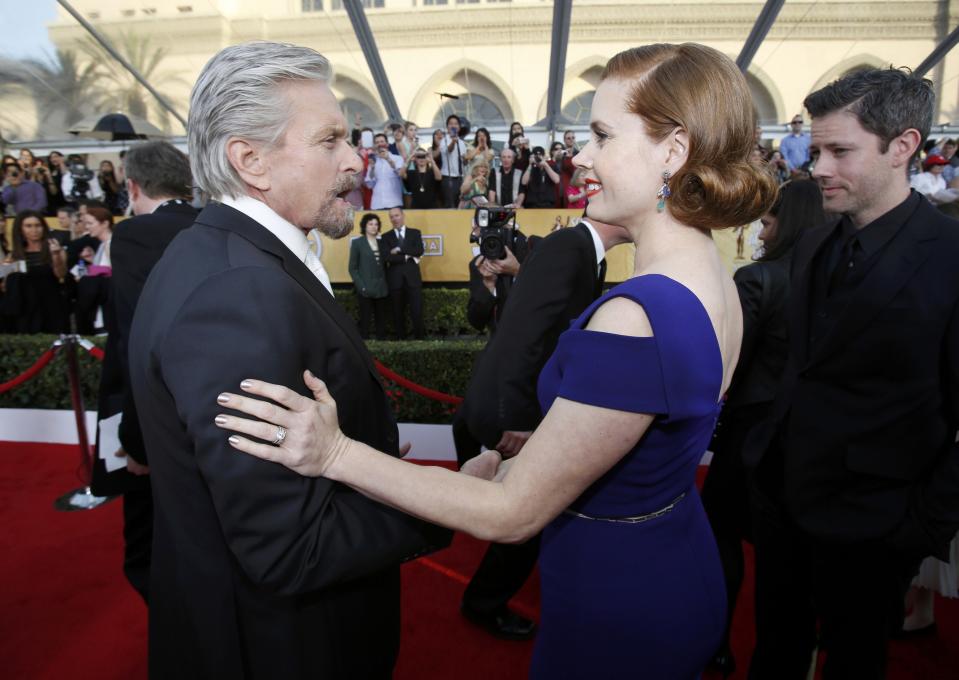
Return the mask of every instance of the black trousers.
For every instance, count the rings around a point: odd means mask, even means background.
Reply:
[[[357,294],[359,313],[359,331],[362,338],[366,340],[369,336],[369,332],[371,316],[374,318],[376,339],[381,340],[386,339],[386,320],[388,313],[389,305],[389,301],[387,297],[381,298],[370,298]]]
[[[418,339],[425,338],[425,332],[422,313],[422,290],[420,286],[413,286],[405,285],[404,287],[391,289],[390,294],[393,310],[394,330],[398,338],[402,339],[406,337],[405,309],[408,305],[414,336]]]
[[[824,680],[879,680],[885,677],[888,638],[902,626],[905,594],[923,556],[897,551],[876,541],[853,544],[830,544],[808,535],[787,517],[781,502],[754,484],[752,491],[756,564],[756,622],[757,644],[749,671],[750,680],[803,680],[806,676],[817,640],[816,623],[820,623],[819,646],[826,658],[823,673]]]
[[[719,652],[728,653],[730,645],[729,634],[745,572],[745,559],[742,542],[746,540],[752,542],[752,522],[746,472],[742,458],[743,444],[750,430],[768,415],[770,404],[763,403],[723,410],[710,447],[714,454],[700,495],[715,537],[724,573],[727,597],[727,626]]]
[[[459,203],[460,191],[463,181],[463,177],[451,177],[443,175],[442,180],[442,207],[448,209],[453,209],[457,208]]]
[[[123,493],[123,514],[124,518],[123,533],[125,546],[123,568],[127,579],[148,605],[149,601],[149,585],[152,548],[153,526],[153,502],[151,485],[148,483]]]
[[[463,594],[463,604],[478,612],[495,613],[505,608],[510,600],[522,587],[532,572],[538,558],[540,538],[539,534],[522,544],[490,544],[479,566]],[[482,444],[471,434],[462,414],[462,410],[458,410],[453,421],[453,434],[459,466],[480,453]]]

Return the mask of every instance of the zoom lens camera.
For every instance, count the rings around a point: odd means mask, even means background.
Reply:
[[[471,233],[470,242],[479,244],[480,254],[488,260],[498,260],[505,259],[507,246],[513,250],[515,233],[510,223],[516,213],[512,210],[500,207],[478,207],[474,214],[475,223],[479,228],[479,234]]]

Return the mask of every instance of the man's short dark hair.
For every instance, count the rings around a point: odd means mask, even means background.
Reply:
[[[387,135],[384,133],[376,133],[373,137],[374,141],[378,138],[382,137],[384,140],[388,141]]]
[[[910,128],[918,130],[923,140],[928,136],[932,121],[935,97],[931,81],[914,75],[906,68],[890,68],[886,69],[866,69],[846,76],[809,95],[803,103],[814,119],[841,110],[847,110],[855,116],[864,129],[880,138],[880,153],[886,153],[892,140]]]
[[[461,124],[461,120],[458,115],[454,114],[450,114],[447,118],[446,121],[446,125],[449,126],[450,121],[454,119],[455,119],[458,125]]]
[[[192,176],[188,157],[171,144],[163,141],[152,141],[135,145],[130,148],[125,158],[126,176],[140,186],[146,196],[152,199],[169,198],[167,197],[190,199],[192,195]]]

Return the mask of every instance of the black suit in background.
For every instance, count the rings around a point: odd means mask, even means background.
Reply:
[[[146,464],[145,448],[129,378],[128,347],[134,313],[142,290],[150,273],[173,238],[192,224],[198,213],[185,200],[160,204],[153,213],[133,217],[117,225],[111,243],[112,276],[110,280],[110,298],[112,313],[105,315],[108,334],[98,398],[98,420],[122,412],[120,439],[124,449],[137,463]],[[149,476],[135,476],[122,469],[108,473],[98,454],[94,460],[92,487],[93,493],[100,496],[124,494],[124,571],[132,586],[148,601],[150,559],[153,529],[153,505]],[[114,451],[104,451],[104,455],[112,456]]]
[[[846,221],[808,232],[796,246],[790,305],[790,353],[781,388],[767,423],[755,429],[747,442],[745,461],[756,473],[757,646],[750,677],[786,679],[805,677],[813,645],[816,614],[822,618],[827,678],[880,678],[884,675],[887,635],[901,626],[904,593],[923,555],[941,555],[959,527],[959,453],[955,441],[959,412],[959,225],[913,191],[906,201],[857,233]],[[844,245],[844,236],[855,234],[857,241]]]
[[[405,307],[409,307],[414,337],[420,339],[425,337],[422,313],[422,280],[418,263],[411,258],[422,258],[424,251],[422,236],[419,230],[404,226],[405,235],[401,243],[396,229],[386,232],[382,237],[383,246],[387,254],[386,273],[393,309],[395,334],[401,339],[406,338]],[[392,249],[400,247],[400,252],[394,254]]]
[[[214,425],[219,392],[238,391],[241,380],[254,376],[307,394],[301,373],[307,368],[324,380],[336,400],[343,433],[391,455],[398,454],[398,433],[386,395],[354,323],[306,266],[264,227],[230,207],[212,202],[198,217],[194,226],[176,238],[150,276],[136,312],[130,346],[131,377],[149,457],[155,502],[154,541],[150,615],[150,669],[152,678],[390,678],[399,643],[399,563],[448,542],[451,534],[404,515],[330,480],[304,478],[285,468],[235,451],[227,442],[228,433]]]
[[[788,355],[786,305],[789,292],[792,257],[791,251],[774,260],[756,262],[736,270],[734,278],[743,313],[743,337],[740,355],[710,447],[713,453],[701,495],[718,546],[725,579],[727,599],[727,624],[723,642],[717,653],[718,662],[733,665],[729,634],[745,570],[745,561],[742,543],[744,539],[752,541],[752,524],[746,471],[742,459],[744,442],[749,431],[769,415]]]
[[[494,449],[505,431],[532,431],[541,423],[542,415],[536,393],[537,379],[542,368],[556,347],[560,335],[600,294],[603,280],[598,271],[595,246],[589,229],[580,223],[575,227],[554,232],[540,242],[528,256],[510,292],[494,335],[476,361],[464,401],[454,423],[458,460],[460,465],[479,453],[479,446],[467,444],[472,439]],[[479,613],[492,614],[503,610],[531,573],[538,555],[539,535],[523,544],[491,544],[463,596],[463,605]],[[455,431],[461,429],[464,422],[469,433]]]

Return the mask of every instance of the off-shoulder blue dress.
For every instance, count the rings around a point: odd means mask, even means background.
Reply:
[[[699,677],[721,640],[727,615],[724,584],[715,541],[695,487],[697,467],[710,439],[720,408],[723,367],[717,338],[705,308],[691,291],[670,277],[645,274],[616,286],[587,309],[560,338],[557,349],[541,373],[537,391],[544,413],[557,397],[616,410],[654,414],[657,418],[632,449],[543,530],[540,559],[542,609],[531,674],[536,680],[598,679],[688,680]],[[643,307],[653,330],[653,337],[635,337],[584,330],[595,308],[613,297],[627,297]]]

